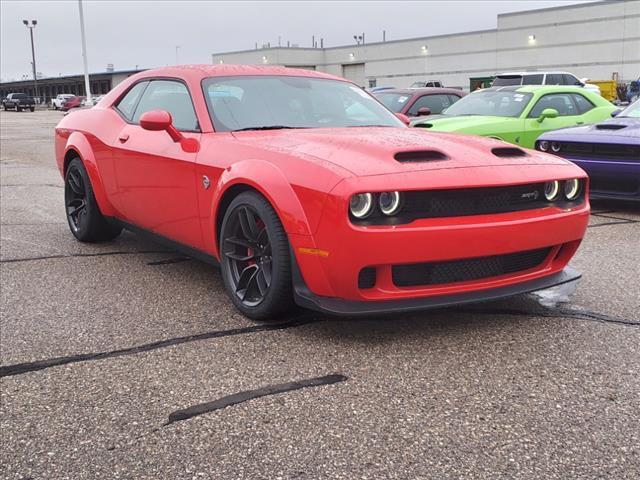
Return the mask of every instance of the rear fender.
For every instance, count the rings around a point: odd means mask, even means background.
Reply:
[[[68,163],[72,157],[66,158],[71,151],[75,151],[81,159],[90,179],[95,198],[101,213],[106,216],[115,216],[116,212],[109,200],[105,190],[101,175],[90,142],[84,134],[76,131],[71,133],[68,137],[64,151],[64,156],[63,175],[65,174]]]

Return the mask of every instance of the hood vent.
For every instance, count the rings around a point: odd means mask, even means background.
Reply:
[[[448,160],[448,157],[443,153],[439,151],[435,150],[425,150],[421,151],[413,151],[397,152],[394,156],[395,160],[401,163],[417,163],[424,162],[441,161]]]
[[[603,124],[599,124],[594,127],[598,130],[619,130],[627,127],[627,125],[621,124],[611,123],[609,124],[605,123]]]
[[[529,156],[524,150],[514,147],[496,147],[491,150],[494,155],[498,157],[504,158],[523,157]]]

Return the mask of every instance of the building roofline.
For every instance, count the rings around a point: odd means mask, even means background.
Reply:
[[[137,69],[113,71],[95,72],[89,73],[89,76],[107,75],[126,74],[131,74],[138,73],[149,69]],[[78,77],[83,77],[84,75],[82,72],[77,74],[73,74],[57,76],[51,76],[39,78],[38,77],[37,81],[55,80],[59,79],[61,80],[68,79]],[[8,81],[1,82],[0,85],[8,84],[21,83],[23,82],[32,84],[34,81],[32,77],[28,79],[24,79]]]
[[[578,3],[567,5],[553,7],[549,7],[511,12],[499,14],[496,16],[500,17],[515,16],[529,14],[533,12],[537,13],[544,12],[561,10],[579,8],[586,7],[590,7],[596,5],[601,5],[611,3],[622,3],[626,0],[608,0],[586,1],[583,0],[581,3]]]

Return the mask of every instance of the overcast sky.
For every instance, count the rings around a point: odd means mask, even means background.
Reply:
[[[386,30],[388,40],[494,28],[499,13],[573,4],[584,2],[555,0],[483,1],[303,1],[257,2],[84,0],[84,7],[90,72],[104,71],[110,62],[119,70],[176,64],[176,45],[180,46],[178,53],[178,63],[210,63],[212,53],[254,48],[255,43],[277,45],[279,36],[284,46],[288,40],[303,47],[311,47],[311,36],[323,37],[325,47],[353,43],[353,34],[365,32],[367,42],[382,41],[382,31]],[[0,76],[2,80],[19,79],[25,74],[31,75],[31,53],[27,28],[22,23],[23,19],[36,19],[38,24],[35,30],[36,63],[38,71],[47,76],[82,73],[78,4],[77,0],[53,1],[0,0],[1,35],[0,56]]]

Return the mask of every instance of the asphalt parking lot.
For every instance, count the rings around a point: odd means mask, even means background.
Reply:
[[[62,181],[54,163],[52,132],[62,113],[41,110],[34,113],[0,112],[1,142],[0,254],[1,290],[1,425],[0,477],[10,479],[457,479],[461,478],[640,479],[640,212],[637,207],[611,202],[596,202],[587,235],[572,265],[583,272],[583,279],[568,303],[554,303],[558,294],[543,301],[532,295],[476,306],[381,318],[341,319],[300,311],[270,327],[252,322],[239,315],[225,297],[217,270],[125,232],[115,242],[88,246],[74,241],[64,218]]]

